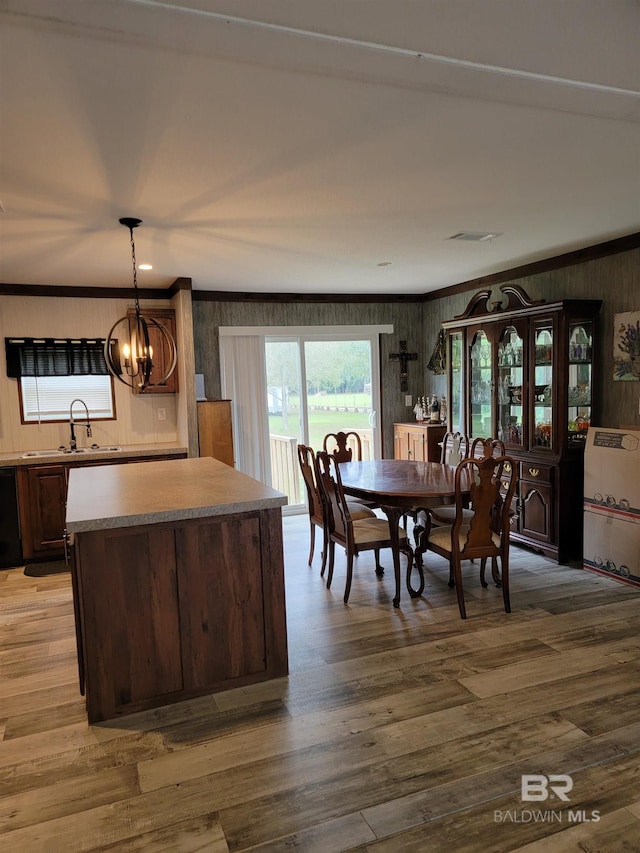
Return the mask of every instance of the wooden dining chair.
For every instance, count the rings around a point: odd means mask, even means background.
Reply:
[[[487,456],[504,456],[505,452],[505,448],[504,444],[501,440],[497,439],[477,437],[473,441],[470,446],[467,437],[467,457],[471,457],[481,459]],[[452,524],[455,518],[455,507],[453,503],[443,503],[442,505],[430,508],[431,519],[432,525],[448,524]],[[465,521],[469,521],[472,515],[472,510],[463,507],[463,516]]]
[[[330,588],[333,577],[336,544],[344,548],[346,553],[347,567],[344,602],[348,603],[352,582],[354,557],[365,550],[375,550],[376,575],[382,576],[384,572],[379,559],[380,549],[392,547],[389,520],[375,517],[355,519],[343,490],[338,461],[334,455],[321,451],[316,454],[317,464],[318,482],[327,507],[329,563],[326,586]],[[400,550],[407,556],[407,583],[409,583],[410,573],[413,560],[413,553],[408,543],[405,531],[400,528],[399,533]]]
[[[440,463],[449,465],[453,467],[457,466],[461,460],[468,457],[470,444],[468,436],[458,431],[452,431],[445,433],[442,442]]]
[[[321,571],[321,577],[325,572],[328,549],[328,533],[327,514],[324,504],[323,496],[318,485],[316,452],[309,446],[298,444],[297,448],[299,464],[306,490],[310,529],[310,547],[308,565],[312,565],[315,547],[316,527],[322,529],[323,541]],[[348,501],[353,518],[358,519],[372,517],[376,517],[374,511],[359,503]]]
[[[323,440],[323,451],[332,454],[339,463],[362,460],[362,443],[360,435],[354,431],[339,431],[339,432],[326,434]]]
[[[426,513],[431,514],[431,524],[452,524],[455,514],[455,508],[453,504],[453,499],[444,499],[436,501],[433,506],[421,508],[420,512],[415,512],[414,538],[417,545],[426,527]],[[463,459],[469,456],[470,444],[468,436],[459,432],[446,432],[443,438],[441,449],[441,464],[445,464],[455,468]]]
[[[468,455],[475,458],[482,458],[488,456],[505,456],[505,444],[502,440],[489,437],[477,437],[472,441]]]
[[[485,571],[487,559],[492,558],[492,576],[496,586],[502,587],[505,611],[510,613],[509,576],[509,550],[510,510],[517,479],[515,462],[511,457],[490,455],[479,458],[471,456],[461,462],[456,469],[455,482],[455,515],[452,525],[432,526],[427,515],[427,526],[415,559],[421,563],[423,553],[431,551],[448,559],[450,571],[449,586],[456,588],[459,609],[462,620],[466,618],[461,565],[462,561],[480,559],[480,579],[482,586],[486,588]],[[465,514],[465,495],[470,489],[470,516]]]
[[[362,461],[362,441],[358,432],[354,431],[340,431],[336,433],[329,433],[324,436],[323,443],[323,451],[335,457],[336,461],[339,463],[355,461]],[[368,501],[364,499],[349,499],[354,501],[370,508],[375,508],[379,505],[372,501]]]

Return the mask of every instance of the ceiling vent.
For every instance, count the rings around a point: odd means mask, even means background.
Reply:
[[[459,232],[446,239],[474,242],[486,242],[503,235],[502,232]]]

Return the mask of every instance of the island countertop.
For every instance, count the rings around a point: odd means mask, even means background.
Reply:
[[[71,533],[101,530],[206,517],[273,508],[287,504],[287,496],[212,458],[193,458],[76,468],[70,470],[66,518],[67,531]]]

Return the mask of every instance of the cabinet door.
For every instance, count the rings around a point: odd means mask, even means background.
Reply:
[[[490,326],[486,329],[481,327],[470,327],[467,340],[468,351],[467,356],[467,361],[469,368],[469,420],[468,433],[471,438],[494,436],[495,413],[494,404],[494,369],[493,340],[495,329]]]
[[[531,362],[530,399],[531,404],[530,439],[530,448],[536,451],[546,449],[553,451],[556,449],[556,425],[554,415],[557,399],[557,390],[555,386],[554,378],[557,372],[556,341],[557,334],[554,319],[551,317],[532,320],[531,348],[530,355]]]
[[[394,458],[397,460],[407,460],[409,457],[409,443],[408,436],[409,426],[406,424],[400,424],[396,423],[394,426]]]
[[[176,547],[180,569],[179,583],[180,625],[183,636],[183,661],[185,689],[207,687],[263,672],[267,669],[264,602],[263,560],[259,513],[246,513],[241,515],[205,519],[181,525],[176,530]]]
[[[157,524],[144,527],[76,534],[75,550],[78,594],[81,601],[83,644],[89,722],[112,718],[123,712],[148,705],[148,701],[183,690],[177,571],[173,528]]]
[[[528,399],[528,386],[526,368],[527,361],[526,352],[526,322],[520,321],[501,327],[498,334],[495,387],[497,402],[497,438],[504,442],[508,452],[512,450],[521,450],[526,444],[527,421],[525,415]]]
[[[520,491],[520,505],[519,532],[523,535],[535,540],[551,543],[553,539],[552,521],[553,513],[553,490],[551,484],[532,482],[521,480],[519,485]]]
[[[152,355],[153,367],[150,378],[150,383],[156,383],[164,376],[170,365],[170,354],[165,337],[155,325],[149,323],[148,328],[150,346],[152,347]],[[175,342],[176,340],[176,331],[175,312],[171,309],[153,309],[139,312],[146,321],[153,320],[165,327]],[[156,394],[174,393],[178,392],[177,367],[165,382],[155,385],[151,385],[143,391],[133,386],[133,393]],[[128,314],[130,318],[135,316],[135,310],[129,309]]]
[[[586,434],[592,420],[592,363],[593,341],[593,321],[576,321],[571,322],[569,329],[567,397],[567,428],[569,442],[573,444],[577,443],[583,445],[586,439]]]
[[[18,487],[23,549],[23,556],[27,558],[53,556],[62,556],[64,552],[64,537],[67,484],[67,466],[57,465],[45,466],[31,466],[18,469]]]
[[[413,461],[426,461],[426,429],[419,427],[412,428],[410,427],[407,432],[408,449],[407,458]]]
[[[466,421],[464,403],[465,405],[464,384],[464,361],[463,332],[459,330],[452,330],[448,336],[448,358],[450,367],[448,378],[449,407],[448,418],[448,431],[466,433],[465,425]]]

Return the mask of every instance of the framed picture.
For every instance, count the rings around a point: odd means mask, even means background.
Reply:
[[[614,380],[621,381],[640,381],[640,311],[614,314],[613,358],[614,368]]]

